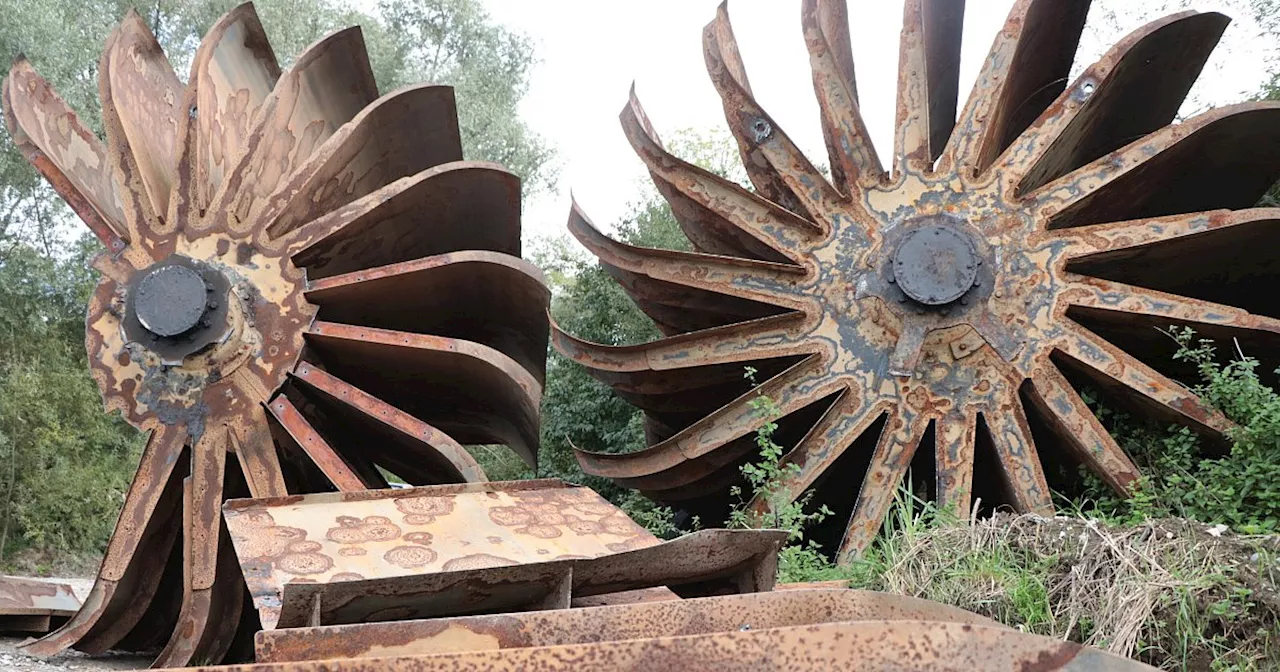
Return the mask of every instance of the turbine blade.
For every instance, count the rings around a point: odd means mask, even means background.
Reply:
[[[950,509],[960,519],[968,518],[971,509],[976,437],[976,413],[952,411],[937,419],[935,427],[935,466],[938,507]]]
[[[843,565],[866,549],[875,538],[882,525],[899,484],[924,436],[929,423],[928,418],[901,407],[892,410],[877,443],[837,555]]]
[[[323,370],[304,361],[294,373],[295,378],[352,413],[343,416],[355,421],[349,424],[371,429],[376,425],[387,431],[365,433],[365,441],[360,450],[367,453],[376,463],[384,464],[389,471],[416,484],[485,481],[486,477],[481,467],[465,449],[447,434]]]
[[[1038,214],[1044,227],[1051,229],[1227,208],[1236,209],[1251,207],[1280,176],[1280,101],[1244,103],[1217,108],[1175,125],[1167,126],[1029,193],[1026,207]]]
[[[813,83],[820,110],[824,138],[827,148],[833,178],[844,193],[851,196],[861,191],[862,185],[876,182],[884,178],[884,171],[860,112],[855,79],[847,10],[845,0],[804,0],[802,12],[805,40],[809,52]]]
[[[144,236],[149,244],[154,235],[169,233],[176,229],[176,223],[163,221],[168,214],[170,193],[176,181],[178,152],[177,135],[183,113],[178,107],[184,99],[184,89],[162,49],[140,15],[131,10],[109,39],[99,65],[98,79],[102,103],[102,116],[110,150],[109,158],[122,182],[126,211],[139,231],[148,230],[153,236]]]
[[[131,239],[126,218],[108,161],[106,148],[92,131],[81,123],[77,116],[25,59],[20,57],[14,63],[4,84],[3,99],[7,126],[14,143],[110,252],[119,254]]]
[[[1139,476],[1139,471],[1130,458],[1101,424],[1079,395],[1057,368],[1051,362],[1033,371],[1029,396],[1060,440],[1074,451],[1078,459],[1122,497],[1130,494],[1130,486]]]
[[[1090,6],[1090,0],[1017,0],[1003,28],[997,35],[944,152],[954,170],[967,175],[983,174],[1002,151],[1007,147],[1054,101],[1065,86]]]
[[[941,154],[954,125],[958,95],[959,60],[965,0],[906,0],[900,45],[895,143],[895,162],[897,173],[931,171],[934,162]]]
[[[1029,192],[1174,121],[1177,112],[1230,20],[1218,13],[1183,12],[1154,21],[1129,34],[1075,80],[1050,107],[1001,158],[1007,171],[1013,162],[1030,167],[1018,184],[1018,193]]]
[[[735,64],[740,62],[726,7],[722,3],[716,19],[703,30],[704,55],[713,83],[721,96],[730,130],[738,140],[744,164],[757,190],[761,195],[825,229],[830,227],[830,214],[840,210],[845,200],[786,135],[774,120],[758,106],[744,80],[736,76]]]
[[[226,226],[236,231],[248,230],[271,195],[287,182],[324,142],[377,98],[377,91],[360,29],[353,27],[327,35],[308,47],[279,79],[253,119],[243,150],[224,171],[225,176],[210,202],[210,208],[199,228]]]
[[[316,218],[350,203],[400,179],[440,165],[463,160],[453,89],[447,86],[419,85],[399,89],[377,99],[335,132],[269,196],[253,229],[276,238]]]
[[[1000,462],[1005,480],[1014,499],[1015,508],[1022,513],[1033,513],[1052,516],[1053,508],[1051,496],[1023,406],[1016,392],[997,409],[982,412],[983,421]]]
[[[520,179],[495,163],[460,161],[437,166],[398,180],[315,219],[282,236],[278,242],[290,251],[296,264],[307,269],[308,279],[315,280],[380,266],[466,250],[487,250],[518,257],[521,253],[520,230]]]
[[[698,249],[714,253],[787,263],[798,248],[817,239],[821,232],[819,226],[770,200],[697,166],[674,157],[664,149],[652,129],[641,105],[633,90],[628,106],[622,112],[621,121],[632,147],[648,168],[660,192],[669,203],[685,234]]]
[[[247,2],[224,14],[207,33],[193,60],[187,95],[183,129],[179,135],[182,166],[172,197],[169,217],[174,223],[202,217],[248,143],[248,137],[260,110],[281,76],[281,70],[253,5]]]

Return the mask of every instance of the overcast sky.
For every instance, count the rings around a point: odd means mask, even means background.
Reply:
[[[568,214],[570,190],[598,224],[608,226],[626,213],[628,204],[637,200],[643,169],[623,136],[617,120],[632,82],[660,135],[686,128],[724,128],[722,107],[703,66],[700,31],[714,16],[719,0],[482,0],[495,20],[534,39],[540,63],[532,71],[531,89],[520,110],[528,124],[557,148],[560,178],[555,192],[526,199],[524,219],[525,238],[561,232]],[[817,161],[826,162],[799,19],[800,0],[731,0],[730,15],[756,97],[799,146]],[[891,138],[902,0],[849,0],[859,93],[866,122],[883,158]],[[1259,44],[1256,24],[1241,20],[1233,24],[1195,92],[1195,105],[1233,103],[1256,89],[1264,78],[1266,58],[1274,56],[1275,44]],[[1104,5],[1124,8],[1116,21],[1105,18],[1096,1],[1076,68],[1095,60],[1120,35],[1164,14],[1163,6],[1179,0],[1117,0]],[[967,5],[961,67],[961,105],[1013,0],[970,0]],[[1239,14],[1225,1],[1189,3],[1193,8]]]

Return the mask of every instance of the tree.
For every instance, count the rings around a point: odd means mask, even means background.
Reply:
[[[470,156],[500,163],[524,179],[527,192],[548,186],[555,179],[550,163],[553,151],[524,124],[516,114],[517,105],[527,92],[529,70],[535,61],[532,42],[527,37],[493,24],[477,0],[381,0],[378,6],[399,72],[389,76],[383,86],[399,86],[412,81],[448,82],[455,87],[461,113],[460,123],[464,146]]]

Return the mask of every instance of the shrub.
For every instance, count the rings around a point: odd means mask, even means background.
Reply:
[[[1143,474],[1129,499],[1122,500],[1109,493],[1100,482],[1086,474],[1086,488],[1072,506],[1113,520],[1135,524],[1151,518],[1177,516],[1212,524],[1221,523],[1245,533],[1274,532],[1280,524],[1280,395],[1260,379],[1257,360],[1236,349],[1236,356],[1223,363],[1213,342],[1197,338],[1189,327],[1168,332],[1178,345],[1174,358],[1195,364],[1200,381],[1192,389],[1236,424],[1229,432],[1230,449],[1223,455],[1205,457],[1201,440],[1188,429],[1138,423],[1130,415],[1101,405],[1092,393],[1084,398],[1124,449],[1133,457]]]

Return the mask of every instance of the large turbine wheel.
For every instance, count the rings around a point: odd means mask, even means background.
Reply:
[[[485,475],[461,444],[507,444],[532,465],[538,445],[538,408],[545,367],[547,291],[537,270],[520,259],[520,181],[497,165],[463,161],[452,90],[444,86],[414,86],[378,97],[359,28],[336,32],[308,48],[289,71],[282,73],[251,4],[222,16],[201,44],[184,87],[141,17],[131,13],[111,36],[98,68],[107,143],[100,143],[23,59],[15,63],[3,91],[9,129],[28,157],[109,249],[94,264],[103,275],[88,309],[86,346],[108,410],[119,410],[133,426],[152,432],[86,606],[63,628],[27,648],[48,655],[72,645],[88,652],[163,646],[157,666],[222,660],[241,631],[257,625],[219,513],[225,498],[388,487],[383,469],[415,485],[483,480]]]
[[[603,236],[576,207],[569,227],[668,336],[655,342],[621,348],[592,344],[553,329],[555,346],[645,412],[650,447],[626,455],[579,453],[584,469],[690,510],[723,510],[740,464],[754,455],[753,433],[765,420],[749,404],[758,392],[773,397],[784,415],[774,436],[801,471],[789,486],[793,497],[810,488],[848,520],[838,552],[846,561],[871,541],[907,468],[931,475],[935,498],[965,514],[978,486],[993,488],[1021,512],[1052,510],[1043,461],[1059,459],[1084,465],[1120,493],[1138,476],[1134,464],[1086,407],[1074,386],[1086,380],[1155,414],[1219,435],[1229,423],[1149,357],[1172,349],[1153,326],[1177,324],[1254,343],[1280,332],[1273,260],[1280,209],[1248,209],[1280,175],[1280,103],[1247,103],[1213,110],[1175,124],[1174,116],[1228,21],[1220,14],[1185,12],[1151,23],[1128,36],[1069,84],[1068,75],[1090,3],[1084,1],[1018,0],[994,43],[967,103],[956,116],[962,0],[907,0],[902,33],[894,153],[882,167],[860,116],[844,0],[804,0],[801,15],[833,180],[816,169],[753,98],[724,5],[703,34],[705,59],[755,189],[748,191],[666,153],[634,96],[621,115],[624,130],[697,251],[689,253],[626,246]],[[759,370],[756,389],[742,380],[746,365]]]

